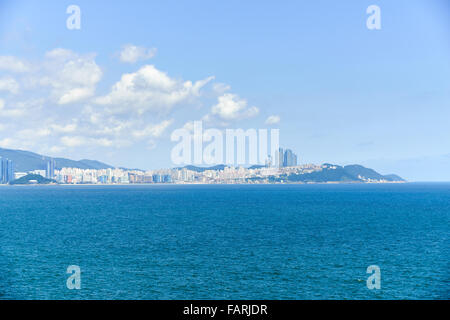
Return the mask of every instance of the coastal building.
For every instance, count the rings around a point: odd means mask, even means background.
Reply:
[[[15,177],[14,176],[14,165],[13,161],[5,158],[0,157],[0,183],[5,184],[6,184],[13,181]]]
[[[282,168],[284,165],[284,150],[281,148],[280,147],[277,153],[277,159],[276,166],[280,168]]]
[[[50,159],[47,163],[46,178],[49,179],[54,179],[55,175],[55,168],[56,164],[54,159]]]
[[[286,149],[284,153],[283,162],[283,167],[288,167],[297,166],[297,155],[291,150],[290,149]]]
[[[281,148],[280,147],[277,153],[277,159],[276,167],[281,168],[297,166],[298,159],[296,154],[290,149],[285,150]]]

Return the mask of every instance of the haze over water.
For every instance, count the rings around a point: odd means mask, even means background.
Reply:
[[[0,187],[0,298],[5,299],[429,299],[448,299],[450,295],[448,270],[449,250],[450,184],[411,184],[270,185],[226,185],[70,186]],[[69,290],[66,286],[68,265],[78,265],[81,269],[81,290]],[[377,264],[381,269],[381,290],[368,290],[366,268]]]

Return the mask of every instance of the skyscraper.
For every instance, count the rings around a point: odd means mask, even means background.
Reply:
[[[277,161],[276,166],[280,168],[284,166],[284,152],[282,148],[279,148],[277,156]]]
[[[286,167],[296,166],[297,164],[297,157],[295,153],[293,153],[293,151],[289,149],[286,149],[283,160],[283,166]]]
[[[50,159],[47,163],[46,178],[49,179],[53,179],[55,175],[54,173],[55,169],[55,161],[54,159]]]
[[[4,178],[4,160],[1,156],[0,158],[0,184],[1,184],[5,183],[3,182]]]
[[[297,155],[290,149],[288,149],[284,150],[280,147],[277,155],[277,159],[278,163],[276,165],[281,168],[282,167],[288,167],[297,166]]]
[[[8,160],[7,163],[7,183],[12,182],[14,179],[14,166],[12,160]]]
[[[8,159],[2,158],[0,156],[0,183],[5,184],[6,184],[14,180],[14,166],[13,161]]]
[[[286,149],[285,153],[284,151],[283,167],[288,167],[292,166],[292,151],[290,149]]]

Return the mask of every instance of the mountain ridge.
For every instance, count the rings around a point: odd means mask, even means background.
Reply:
[[[94,160],[83,159],[78,161],[69,159],[56,157],[54,158],[23,150],[19,150],[0,148],[0,157],[9,159],[14,162],[15,171],[20,172],[26,172],[36,170],[46,170],[47,166],[47,162],[51,159],[55,160],[55,169],[60,169],[64,167],[68,167],[84,169],[103,169],[114,168],[113,166]]]

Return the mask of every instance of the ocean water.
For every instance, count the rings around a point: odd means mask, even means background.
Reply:
[[[450,299],[449,256],[450,184],[437,184],[389,184],[293,185],[222,185],[76,186],[0,187],[0,299]],[[78,265],[81,269],[81,290],[69,290],[66,286],[68,265]],[[381,289],[368,290],[366,268],[375,264],[381,269]]]

